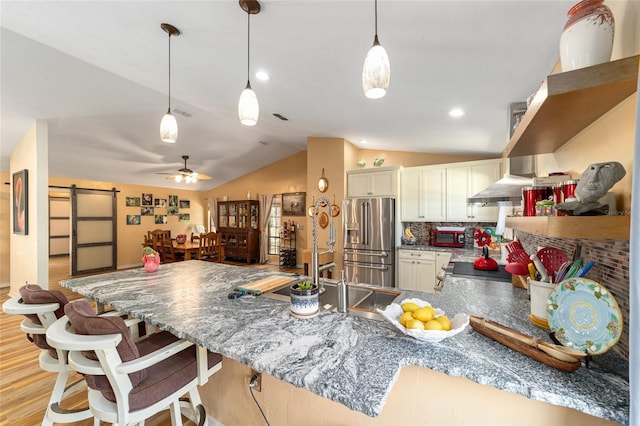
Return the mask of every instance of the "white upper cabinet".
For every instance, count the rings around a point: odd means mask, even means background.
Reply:
[[[467,204],[467,198],[482,190],[502,177],[502,159],[494,159],[450,164],[407,168],[402,170],[400,195],[401,217],[402,222],[438,222],[449,221],[472,222],[495,222],[498,218],[498,207],[484,207]]]
[[[495,222],[498,218],[498,207],[485,207],[467,204],[467,198],[472,196],[500,179],[502,175],[501,170],[502,159],[477,162],[473,162],[468,165],[447,166],[446,173],[446,187],[447,221]]]
[[[401,215],[402,221],[408,222],[433,221],[444,221],[446,218],[446,169],[442,166],[427,166],[404,169],[401,175]]]
[[[398,167],[385,168],[347,171],[347,197],[351,198],[356,197],[378,197],[385,196],[396,197],[398,194]]]

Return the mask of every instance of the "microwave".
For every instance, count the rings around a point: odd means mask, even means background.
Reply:
[[[463,248],[465,247],[465,232],[463,227],[459,229],[448,229],[444,230],[436,229],[432,231],[432,237],[431,242],[432,246],[448,247]]]

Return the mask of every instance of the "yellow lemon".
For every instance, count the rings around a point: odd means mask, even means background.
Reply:
[[[435,320],[431,320],[424,324],[424,329],[427,330],[443,330],[443,326],[439,321]]]
[[[400,316],[399,321],[401,324],[406,326],[406,322],[411,319],[413,319],[412,312],[405,312]]]
[[[421,308],[419,308],[412,313],[413,318],[417,319],[421,321],[425,322],[429,321],[433,319],[433,313],[431,308],[427,306]]]
[[[442,324],[444,330],[447,331],[451,330],[451,323],[448,317],[443,315],[441,316],[436,317],[436,320]]]
[[[406,322],[406,328],[409,329],[419,329],[424,330],[425,326],[423,322],[419,320],[415,319],[411,319]]]
[[[418,305],[413,302],[407,302],[401,305],[404,312],[412,312],[419,308]]]

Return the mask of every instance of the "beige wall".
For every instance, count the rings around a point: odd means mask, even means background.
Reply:
[[[299,192],[307,192],[307,178],[306,174],[307,162],[307,151],[302,151],[247,174],[241,177],[206,192],[206,198],[222,200],[225,195],[230,200],[241,200],[246,199],[248,190],[251,192],[251,199],[257,200],[259,194],[277,194]],[[306,232],[297,232],[296,241],[298,265],[302,263],[301,250],[307,246]],[[299,224],[306,225],[306,216],[284,216],[281,220],[292,220]],[[278,262],[277,257],[272,257],[271,262]],[[307,193],[307,205],[311,202]]]
[[[357,162],[362,159],[366,161],[365,168],[372,168],[374,158],[384,158],[383,167],[390,166],[395,166],[410,167],[449,163],[497,158],[499,155],[490,156],[480,155],[436,154],[398,151],[388,151],[364,149],[359,149],[357,147],[353,153],[353,157],[345,161],[346,170],[359,169]]]
[[[12,231],[11,227],[10,214],[11,205],[10,200],[10,185],[4,184],[11,182],[11,174],[8,172],[2,172],[0,175],[0,258],[0,287],[5,287],[9,286],[10,278],[10,236]]]
[[[28,169],[28,224],[27,235],[14,234],[12,227],[14,213],[11,208],[9,217],[10,265],[9,277],[11,294],[17,294],[17,289],[26,282],[39,284],[44,287],[48,287],[48,201],[45,188],[48,170],[48,131],[47,122],[40,120],[35,120],[23,138],[13,151],[10,157],[10,175],[24,169]]]
[[[206,225],[207,211],[207,204],[202,191],[182,190],[108,182],[53,177],[48,180],[50,185],[68,187],[74,184],[78,187],[85,188],[110,190],[114,188],[119,191],[116,196],[117,204],[117,264],[118,268],[141,266],[141,252],[144,235],[150,230],[157,229],[166,229],[171,230],[172,237],[182,232],[190,236],[192,224]],[[179,222],[179,216],[167,216],[168,223],[163,225],[155,225],[153,216],[141,216],[141,225],[126,225],[126,215],[140,214],[140,207],[126,207],[126,196],[142,197],[142,193],[151,193],[154,199],[159,198],[168,199],[168,195],[177,195],[179,200],[190,200],[190,209],[180,209],[180,213],[190,213],[190,222]],[[167,214],[167,208],[155,210],[155,214]],[[59,189],[51,189],[51,191],[59,191]]]

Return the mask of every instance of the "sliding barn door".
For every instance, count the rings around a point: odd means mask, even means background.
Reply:
[[[117,215],[116,192],[115,188],[110,191],[103,190],[79,189],[74,184],[71,188],[72,230],[72,259],[71,263],[72,275],[76,275],[116,269],[117,240],[116,236],[117,226]]]

